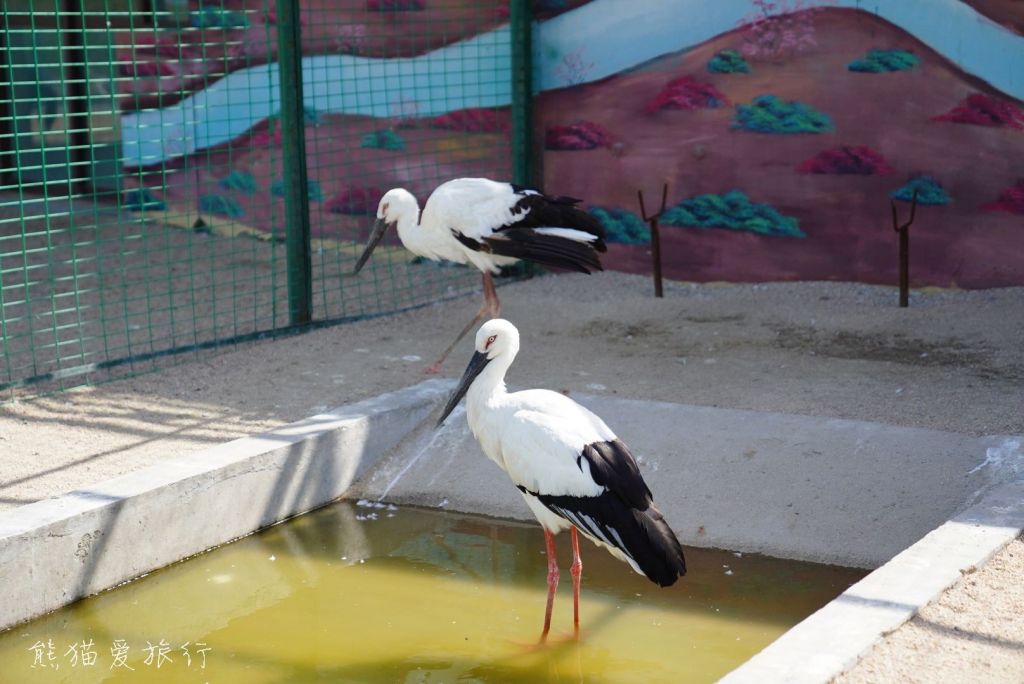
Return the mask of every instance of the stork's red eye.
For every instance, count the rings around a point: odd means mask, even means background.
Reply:
[[[485,344],[485,349],[489,349],[489,348],[493,343],[496,339],[497,335],[491,335],[487,340]]]

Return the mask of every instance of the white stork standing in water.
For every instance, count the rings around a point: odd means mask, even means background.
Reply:
[[[549,196],[522,186],[480,178],[461,178],[443,183],[430,195],[421,214],[417,199],[403,188],[389,190],[380,200],[374,225],[365,250],[358,260],[353,273],[359,272],[389,227],[396,226],[402,243],[409,251],[429,259],[471,264],[482,272],[484,301],[478,313],[427,372],[435,374],[456,343],[483,318],[500,316],[500,306],[492,277],[500,268],[522,259],[543,265],[588,273],[602,269],[597,253],[606,251],[604,229],[596,218],[576,206],[580,201],[571,197]]]
[[[560,393],[541,389],[507,393],[504,378],[519,349],[519,332],[508,320],[496,319],[483,324],[476,335],[474,355],[438,421],[439,426],[465,395],[468,424],[487,456],[505,470],[544,529],[548,560],[548,596],[541,642],[549,632],[554,593],[559,579],[553,535],[569,528],[574,558],[570,570],[573,581],[575,631],[579,633],[580,560],[577,531],[662,587],[671,585],[686,572],[683,550],[676,536],[657,508],[629,449],[598,416]]]

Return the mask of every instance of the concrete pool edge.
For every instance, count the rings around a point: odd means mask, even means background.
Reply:
[[[945,522],[797,625],[745,663],[721,679],[724,684],[741,684],[758,682],[817,683],[830,681],[855,665],[887,634],[907,622],[923,607],[940,596],[964,575],[978,568],[1024,531],[1024,480],[995,486],[977,503]]]
[[[433,411],[452,386],[449,380],[429,380],[413,386],[348,405],[251,437],[243,438],[167,461],[56,497],[29,504],[0,515],[0,586],[5,587],[4,601],[0,605],[0,631],[59,608],[67,604],[335,500]]]

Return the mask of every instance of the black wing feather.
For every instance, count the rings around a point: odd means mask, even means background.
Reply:
[[[660,586],[669,586],[686,573],[684,553],[678,539],[657,508],[650,504],[644,511],[628,506],[615,492],[607,491],[596,497],[560,496],[533,494],[550,510],[571,523],[587,536],[618,548],[636,563],[645,576]]]
[[[504,228],[492,236],[482,240],[486,250],[495,254],[534,262],[546,266],[566,269],[586,273],[604,270],[592,244],[560,236],[542,234],[530,229],[514,228]]]
[[[599,496],[553,495],[522,490],[534,496],[550,510],[572,524],[588,537],[614,546],[631,558],[648,578],[661,586],[669,586],[686,572],[683,550],[675,534],[653,503],[653,497],[640,472],[635,459],[628,448],[620,439],[609,441],[595,442],[585,446],[577,460],[579,467],[585,458],[593,481],[606,489]]]
[[[595,217],[577,207],[580,200],[569,197],[544,195],[531,188],[510,184],[518,199],[512,209],[520,218],[502,226],[494,227],[492,236],[479,240],[469,237],[452,228],[452,234],[461,244],[472,250],[534,262],[544,266],[564,269],[587,273],[603,270],[597,253],[606,251],[604,227]],[[577,230],[595,238],[589,241],[577,240],[563,236],[546,234],[536,231],[542,228],[564,228]]]
[[[590,243],[596,251],[605,252],[607,248],[604,241],[606,237],[603,225],[592,215],[576,206],[582,200],[564,196],[549,196],[532,191],[525,195],[525,191],[530,189],[512,186],[521,197],[514,206],[513,211],[518,214],[524,214],[521,218],[495,230],[500,233],[510,229],[537,228],[570,228],[592,235],[597,239]]]
[[[627,445],[618,439],[612,441],[596,442],[583,447],[582,455],[589,463],[591,476],[598,485],[605,487],[618,495],[628,504],[637,509],[644,510],[652,503],[652,495],[641,475],[637,464]]]

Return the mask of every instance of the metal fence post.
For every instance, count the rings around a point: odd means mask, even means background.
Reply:
[[[532,104],[532,21],[530,0],[511,0],[510,11],[512,86],[512,138],[513,179],[516,184],[530,185],[533,181],[532,153],[533,137]]]
[[[282,150],[285,210],[285,236],[288,276],[288,296],[290,325],[302,325],[312,321],[312,274],[311,241],[305,142],[305,125],[303,96],[301,34],[299,0],[276,0],[278,35],[278,60],[280,80]]]

